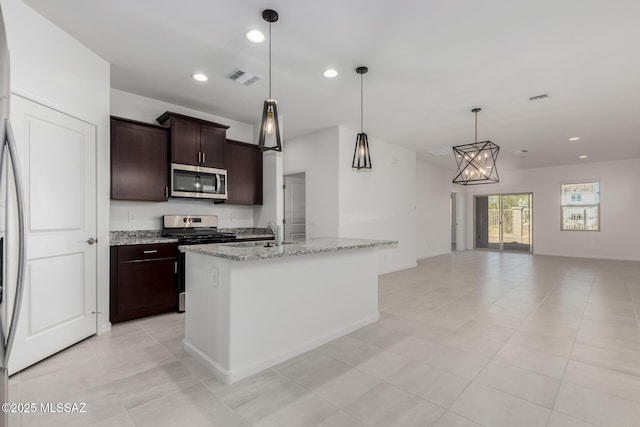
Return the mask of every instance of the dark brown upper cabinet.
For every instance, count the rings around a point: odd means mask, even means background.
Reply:
[[[227,140],[227,145],[225,155],[225,160],[227,171],[227,185],[228,197],[225,204],[258,205],[263,204],[263,156],[258,146],[251,144],[231,140]]]
[[[225,162],[226,130],[228,126],[191,117],[167,111],[156,119],[159,123],[170,126],[171,163],[176,163],[225,169]]]
[[[111,116],[111,198],[118,200],[167,201],[168,196],[168,133],[166,128],[155,125]]]

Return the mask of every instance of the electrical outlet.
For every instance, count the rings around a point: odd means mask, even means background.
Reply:
[[[218,270],[217,268],[213,268],[212,273],[212,279],[213,287],[216,288],[218,287]]]
[[[128,215],[128,222],[134,222],[136,221],[135,216],[132,212],[129,212]]]

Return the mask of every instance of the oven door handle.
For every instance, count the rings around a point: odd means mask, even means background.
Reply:
[[[223,193],[220,188],[221,186],[221,181],[220,174],[216,174],[216,183],[217,181],[216,188],[216,192],[217,194],[221,194]]]

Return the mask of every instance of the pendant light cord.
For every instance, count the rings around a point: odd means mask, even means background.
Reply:
[[[272,82],[272,70],[271,72],[272,66],[271,64],[272,60],[272,35],[271,28],[272,26],[270,21],[269,23],[269,99],[271,99],[271,94],[272,92],[271,88]]]
[[[479,142],[478,141],[477,134],[477,116],[478,112],[476,110],[475,115],[475,143]]]
[[[365,133],[363,131],[363,74],[360,74],[361,78],[361,133]]]

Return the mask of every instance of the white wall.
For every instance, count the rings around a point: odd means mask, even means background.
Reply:
[[[473,231],[473,194],[483,194],[533,192],[533,245],[535,254],[626,260],[640,260],[640,233],[635,223],[640,207],[640,198],[637,186],[640,181],[640,159],[626,160],[524,170],[520,171],[500,171],[500,183],[495,185],[479,186],[468,189],[466,215],[467,229]],[[560,183],[581,180],[600,180],[601,232],[560,231]],[[473,248],[473,233],[469,232],[466,244]]]
[[[399,242],[397,246],[379,249],[378,273],[382,274],[416,266],[415,204],[416,190],[416,153],[374,138],[369,139],[373,169],[369,170],[354,171],[351,167],[356,131],[337,126],[287,141],[284,152],[284,173],[306,173],[307,232],[309,237],[334,237],[394,240]]]
[[[412,151],[369,136],[372,170],[355,171],[351,167],[357,131],[339,126],[339,154],[338,159],[339,181],[339,237],[346,237],[395,240],[399,242],[397,246],[379,250],[379,259],[378,270],[380,274],[412,267],[416,265],[416,153]]]
[[[417,159],[417,166],[416,203],[417,207],[416,214],[417,258],[421,259],[451,252],[450,204],[451,192],[458,191],[458,198],[463,197],[459,189],[452,189],[451,181],[452,177],[452,172]],[[457,234],[461,234],[459,229]]]
[[[154,99],[115,89],[111,89],[111,115],[127,118],[149,123],[158,124],[156,118],[163,114],[164,112],[169,111],[229,126],[226,134],[227,138],[249,143],[254,143],[254,129],[253,125],[225,118],[219,116]]]
[[[98,240],[97,251],[98,307],[98,333],[103,332],[111,327],[108,321],[109,305],[109,160],[110,153],[109,132],[109,105],[110,67],[108,63],[23,3],[18,0],[0,0],[6,28],[10,54],[11,92],[89,123],[96,127],[97,153],[97,236]]]
[[[110,212],[110,227],[111,231],[122,230],[160,230],[162,226],[162,215],[218,215],[219,228],[244,227],[254,227],[254,208],[250,206],[239,206],[214,204],[210,201],[204,201],[184,199],[171,199],[166,202],[149,202],[111,201]]]
[[[281,227],[283,223],[284,210],[283,179],[283,154],[280,152],[268,151],[263,154],[263,205],[255,207],[253,218],[255,227],[267,227],[267,222],[272,221]]]
[[[306,214],[307,238],[324,237],[334,237],[339,235],[338,188],[338,144],[339,136],[338,127],[333,127],[287,141],[284,153],[284,174],[305,172],[306,188]]]
[[[110,230],[158,230],[162,227],[161,220],[162,215],[183,214],[217,215],[219,220],[219,227],[223,228],[232,227],[254,227],[254,206],[239,206],[219,204],[214,205],[212,201],[206,201],[183,199],[171,200],[167,202],[148,202],[110,201]],[[253,143],[253,125],[243,123],[161,101],[118,90],[111,89],[111,115],[157,124],[155,119],[167,110],[231,126],[227,130],[227,138]]]
[[[256,227],[266,227],[269,221],[275,222],[282,229],[284,214],[283,173],[283,153],[275,151],[267,151],[263,153],[263,205],[255,207],[254,214],[254,223]],[[284,151],[285,143],[284,124],[283,117],[279,116],[279,125],[282,145]],[[261,127],[258,125],[254,127],[254,136],[257,145]]]

